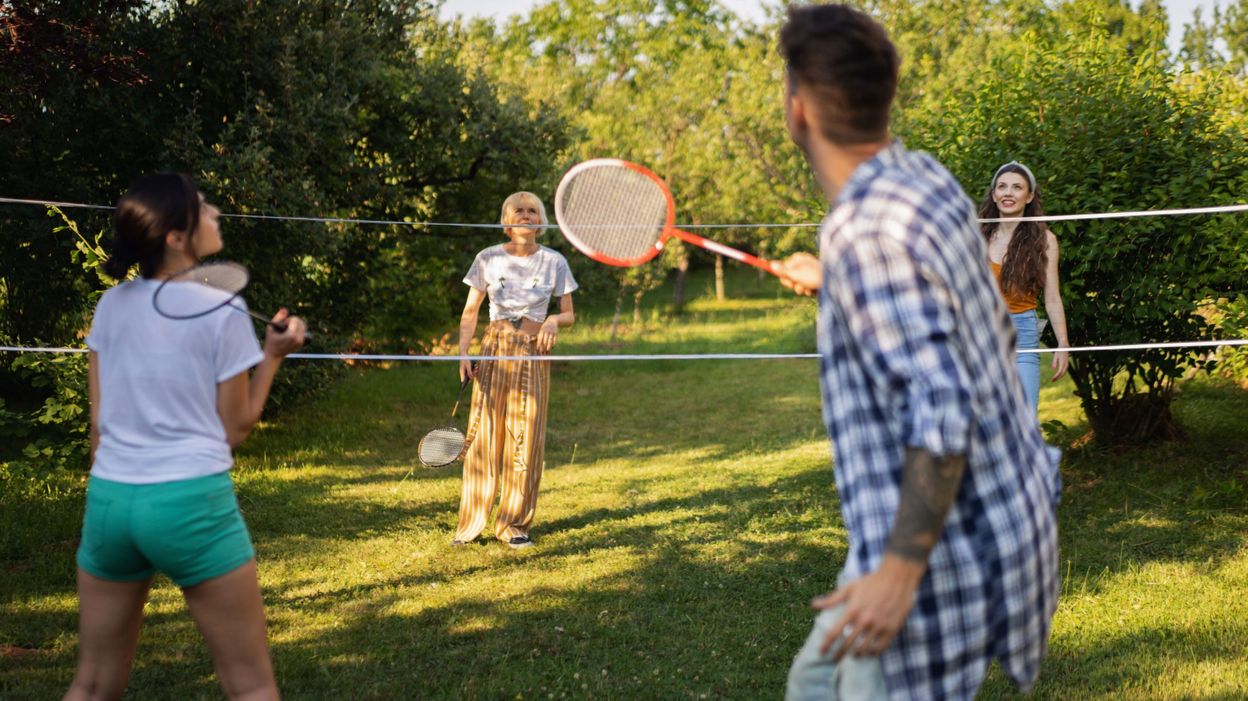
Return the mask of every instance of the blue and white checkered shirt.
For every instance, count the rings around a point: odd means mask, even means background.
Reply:
[[[930,156],[894,143],[855,170],[823,223],[818,243],[825,281],[820,294],[818,338],[821,357],[824,418],[833,443],[836,481],[849,538],[848,558],[840,577],[841,585],[878,569],[897,514],[904,452],[911,446],[941,456],[964,454],[968,461],[965,477],[903,629],[881,659],[892,699],[973,699],[993,657],[1024,691],[1034,684],[1046,646],[1058,593],[1056,506],[1060,485],[1057,451],[1045,445],[1035,416],[1026,403],[1013,359],[1015,332],[991,272],[972,204],[954,177]]]

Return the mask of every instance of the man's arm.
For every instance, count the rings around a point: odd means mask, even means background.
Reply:
[[[965,455],[938,457],[923,449],[911,448],[906,451],[897,516],[887,547],[886,552],[926,567],[930,553],[939,539],[945,519],[955,499],[966,468]]]
[[[880,568],[813,602],[816,608],[825,609],[844,604],[845,608],[840,620],[831,627],[821,649],[825,654],[841,641],[833,657],[838,660],[847,652],[859,656],[878,656],[892,643],[913,606],[915,592],[927,569],[929,556],[939,539],[948,513],[955,499],[965,473],[966,460],[964,455],[941,457],[922,449],[912,448],[906,450],[897,515]]]

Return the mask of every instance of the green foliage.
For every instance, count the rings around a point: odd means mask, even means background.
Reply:
[[[674,190],[678,222],[815,222],[828,204],[783,126],[782,63],[776,48],[779,8],[760,26],[741,21],[716,0],[577,0],[544,3],[508,24],[438,22],[433,4],[414,0],[154,3],[143,0],[12,3],[1,13],[0,98],[0,194],[111,203],[138,175],[165,167],[191,172],[225,212],[323,215],[409,221],[496,222],[501,199],[517,189],[536,191],[549,205],[561,170],[580,159],[611,154],[653,167]],[[902,52],[902,80],[895,117],[898,134],[949,163],[974,194],[997,163],[1017,156],[1040,171],[1049,212],[1227,203],[1248,186],[1242,153],[1248,92],[1240,59],[1245,0],[1216,12],[1210,26],[1196,20],[1188,66],[1209,70],[1178,73],[1164,47],[1167,19],[1160,2],[1118,0],[866,0],[860,4],[881,19]],[[287,306],[309,319],[321,350],[421,350],[448,328],[463,301],[462,275],[475,251],[501,239],[493,233],[226,219],[227,256],[253,269],[249,304],[264,312]],[[1073,341],[1185,340],[1212,333],[1196,307],[1242,294],[1248,254],[1232,217],[1058,225]],[[86,332],[95,297],[110,282],[83,267],[104,255],[101,241],[78,231],[105,231],[107,213],[84,211],[51,232],[35,208],[6,207],[0,220],[0,342],[76,344]],[[1104,424],[1113,404],[1144,396],[1163,425],[1171,377],[1206,360],[1178,352],[1075,359],[1081,392]],[[554,233],[542,241],[567,255],[581,284],[577,307],[629,300],[659,309],[652,290],[710,265],[711,255],[677,242],[645,268],[622,270],[587,262]],[[771,258],[813,247],[811,228],[717,229],[712,237]],[[0,385],[9,413],[26,417],[56,393],[0,357]],[[273,403],[280,407],[338,375],[334,365],[290,363],[279,377]],[[1235,352],[1225,352],[1223,369],[1233,368]]]
[[[36,410],[18,419],[10,411],[6,418],[14,424],[5,432],[20,437],[33,436],[33,440],[25,445],[16,461],[51,471],[86,469],[89,449],[89,409],[86,360],[84,355],[56,355],[31,353],[19,355],[13,362],[13,368],[35,388],[45,393],[46,397]]]
[[[30,353],[8,356],[8,369],[27,390],[26,397],[30,408],[23,411],[11,409],[0,402],[0,460],[6,462],[1,480],[10,482],[13,489],[29,489],[63,480],[65,474],[80,474],[86,468],[89,449],[89,404],[86,357],[82,355],[54,355]],[[68,216],[59,207],[48,207],[48,215],[61,221],[51,229],[53,234],[72,234],[73,249],[67,257],[83,273],[75,279],[74,292],[83,298],[85,306],[66,308],[66,314],[76,312],[81,315],[76,322],[84,329],[89,323],[88,315],[103,291],[94,286],[108,287],[115,283],[102,272],[102,264],[108,257],[101,244],[103,230],[90,236],[83,234],[78,222]]]
[[[1229,302],[1221,306],[1214,315],[1214,322],[1218,330],[1218,336],[1223,339],[1248,339],[1248,297],[1241,297],[1234,302]],[[1222,348],[1217,355],[1217,368],[1219,374],[1235,381],[1248,389],[1248,347],[1239,346]]]
[[[407,0],[259,3],[243,0],[190,3],[99,0],[90,2],[13,3],[0,13],[0,32],[8,38],[0,58],[0,152],[7,154],[0,189],[4,195],[112,204],[131,181],[158,168],[186,171],[197,179],[209,199],[228,213],[306,215],[393,220],[494,221],[505,194],[551,180],[557,154],[566,146],[566,124],[552,109],[531,103],[521,91],[504,91],[460,63],[456,42],[436,21],[431,3]],[[308,319],[321,351],[359,348],[416,349],[452,319],[463,296],[459,278],[486,237],[459,231],[224,219],[225,257],[247,264],[255,281],[246,295],[252,308],[268,313],[285,306]],[[73,345],[84,336],[99,292],[110,283],[93,270],[106,247],[79,232],[107,228],[107,213],[87,211],[50,234],[37,209],[7,206],[0,221],[0,343]],[[276,407],[324,386],[340,369],[332,364],[290,364],[279,376],[272,395]],[[31,411],[57,392],[0,357],[0,384],[12,412]]]
[[[1045,208],[1051,212],[1092,212],[1233,203],[1247,163],[1236,145],[1245,137],[1241,128],[1217,121],[1212,92],[1179,87],[1163,60],[1153,53],[1133,59],[1129,45],[1117,44],[1104,29],[1090,29],[1051,43],[1027,36],[1013,53],[996,59],[979,84],[949,95],[942,111],[910,119],[913,141],[937,153],[977,196],[998,164],[1016,158],[1028,163],[1037,175]],[[1097,220],[1052,225],[1060,240],[1064,298],[1073,345],[1203,340],[1214,330],[1197,311],[1209,298],[1243,294],[1243,236],[1229,217]],[[1203,355],[1169,348],[1142,352],[1075,354],[1070,372],[1098,438],[1107,442],[1148,440],[1175,435],[1169,409],[1174,380],[1188,367],[1209,367]]]
[[[529,15],[498,30],[487,23],[462,29],[465,43],[497,82],[520,85],[539,101],[557,106],[579,136],[567,157],[568,162],[603,156],[619,157],[646,165],[666,180],[674,195],[677,221],[695,224],[746,221],[809,220],[822,209],[808,169],[781,128],[780,63],[774,47],[774,33],[745,25],[715,2],[693,2],[579,0],[540,4]],[[659,270],[618,270],[593,266],[577,270],[590,293],[635,295],[658,285],[670,270],[705,264],[712,256],[700,250],[674,243],[660,259],[647,265]],[[809,237],[793,238],[770,230],[715,230],[714,239],[772,256],[809,245]]]

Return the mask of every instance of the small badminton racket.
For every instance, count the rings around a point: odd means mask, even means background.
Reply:
[[[608,265],[630,267],[645,263],[661,253],[667,240],[675,238],[775,274],[769,261],[676,228],[674,224],[674,201],[670,190],[661,178],[645,167],[618,159],[594,159],[575,165],[562,178],[555,195],[556,219],[564,235],[573,246],[592,259]]]
[[[464,434],[452,425],[443,428],[439,428],[429,431],[421,440],[418,446],[418,457],[421,463],[427,467],[441,467],[449,464],[459,459],[465,450],[466,442]],[[461,382],[461,387],[451,414],[452,421],[461,401],[464,390],[471,382],[471,377],[467,377]]]
[[[227,260],[198,265],[182,271],[162,281],[153,296],[153,304],[157,312],[170,319],[185,320],[201,317],[227,306],[265,323],[281,333],[286,331],[287,325],[267,318],[234,303],[250,281],[249,271],[242,265]],[[311,333],[305,335],[305,339],[311,340]]]

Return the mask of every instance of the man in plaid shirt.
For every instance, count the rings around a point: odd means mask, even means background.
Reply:
[[[883,29],[866,15],[843,5],[791,8],[779,42],[787,63],[786,121],[832,205],[819,234],[819,259],[801,253],[776,266],[789,288],[818,296],[823,412],[834,447],[836,481],[849,538],[847,559],[834,592],[813,602],[821,611],[789,674],[788,699],[973,699],[993,658],[1024,692],[1035,683],[1059,593],[1055,506],[1060,485],[1056,451],[1046,446],[1026,402],[1012,360],[1016,335],[991,274],[972,204],[951,174],[927,154],[908,151],[888,134],[888,113],[896,87],[898,58]]]

